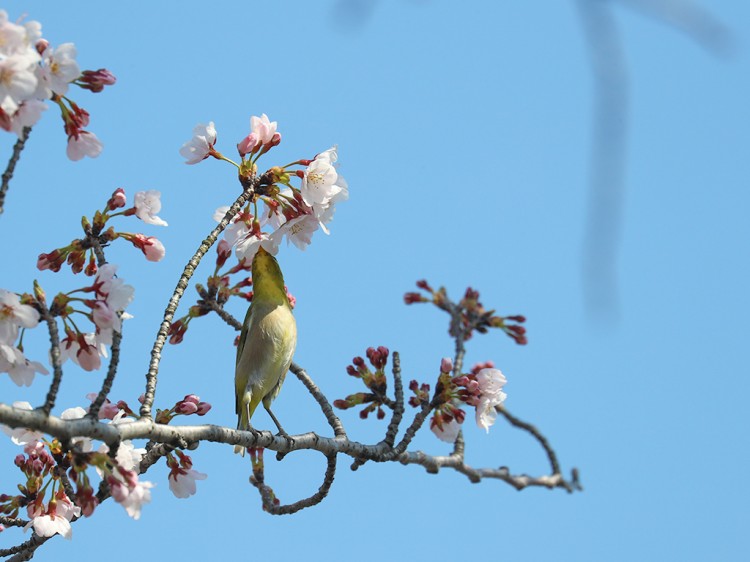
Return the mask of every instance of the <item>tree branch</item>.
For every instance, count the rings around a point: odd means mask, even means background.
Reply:
[[[265,448],[284,453],[300,450],[316,450],[326,455],[345,454],[355,459],[362,458],[378,462],[397,459],[404,464],[420,464],[433,469],[444,466],[453,468],[470,476],[477,475],[481,478],[498,478],[516,487],[539,485],[550,487],[563,487],[570,490],[579,488],[576,479],[567,488],[560,474],[536,478],[524,475],[514,476],[509,474],[506,469],[469,469],[455,452],[449,457],[432,457],[421,452],[407,452],[400,450],[406,448],[410,439],[429,414],[431,406],[427,405],[418,413],[404,438],[394,449],[381,442],[374,445],[366,445],[341,436],[331,438],[323,437],[311,432],[289,437],[275,436],[269,431],[252,432],[212,425],[186,426],[174,426],[155,423],[151,418],[142,418],[127,424],[107,424],[88,418],[65,420],[36,411],[22,410],[0,403],[0,422],[13,427],[25,427],[44,432],[64,441],[73,437],[88,437],[99,440],[111,445],[123,440],[150,439],[160,444],[184,448],[201,441],[207,441],[247,447]]]
[[[27,140],[31,131],[31,127],[26,127],[22,130],[22,134],[14,145],[12,155],[6,167],[5,171],[2,175],[2,182],[0,185],[0,216],[4,211],[4,203],[7,192],[9,188],[9,183],[13,176],[16,165],[18,162]]]
[[[254,190],[257,183],[257,178],[234,202],[221,221],[204,240],[186,265],[174,291],[165,310],[163,320],[158,331],[151,353],[151,359],[146,377],[146,387],[144,401],[140,410],[140,416],[150,418],[157,382],[157,375],[162,351],[168,337],[168,333],[176,310],[192,276],[202,259],[216,241],[218,237],[241,208],[254,194]]]

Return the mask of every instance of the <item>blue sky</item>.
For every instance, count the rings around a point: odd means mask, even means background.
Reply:
[[[685,35],[637,12],[614,6],[631,81],[624,200],[611,314],[596,318],[587,313],[582,268],[595,99],[587,49],[575,2],[457,4],[443,0],[364,2],[366,18],[356,21],[335,11],[337,2],[283,2],[154,3],[145,10],[119,4],[84,9],[46,0],[7,7],[12,19],[26,11],[53,44],[75,41],[83,68],[109,67],[118,77],[118,85],[99,95],[75,94],[106,148],[97,160],[67,161],[61,123],[51,108],[32,134],[0,217],[3,263],[0,288],[27,291],[36,277],[49,293],[76,288],[80,280],[67,273],[37,272],[35,256],[77,237],[79,217],[101,207],[115,188],[161,190],[166,230],[122,220],[121,225],[160,237],[167,249],[166,259],[153,265],[123,245],[113,245],[110,256],[137,291],[125,329],[124,359],[112,397],[133,401],[141,393],[151,344],[179,273],[213,223],[212,212],[239,194],[232,167],[212,160],[186,167],[177,151],[196,123],[214,120],[225,153],[248,132],[250,116],[265,113],[278,122],[283,142],[260,162],[269,166],[309,157],[336,144],[352,198],[340,206],[328,237],[318,233],[305,253],[285,246],[278,256],[296,299],[299,343],[295,357],[332,400],[358,390],[344,367],[371,344],[400,351],[405,378],[429,381],[452,348],[445,319],[435,308],[403,306],[402,297],[422,277],[458,296],[469,285],[480,290],[485,306],[528,316],[529,344],[520,348],[498,333],[471,340],[467,362],[491,360],[507,375],[508,410],[538,426],[550,439],[565,470],[578,466],[585,492],[517,491],[497,481],[475,485],[449,471],[427,476],[421,468],[370,464],[353,473],[343,457],[330,495],[321,505],[287,518],[263,514],[256,491],[247,484],[250,465],[223,447],[203,443],[192,455],[196,468],[210,475],[193,498],[179,501],[168,491],[165,466],[155,467],[147,476],[158,484],[139,522],[111,502],[74,527],[73,541],[54,540],[36,554],[38,560],[98,560],[103,550],[132,554],[139,548],[196,558],[357,560],[497,557],[512,561],[743,560],[747,550],[747,413],[748,259],[750,72],[747,49],[750,9],[744,1],[716,0],[709,7],[734,35],[732,54],[718,58]],[[190,391],[215,405],[206,422],[233,426],[234,335],[215,317],[196,320],[182,345],[165,350],[156,403],[166,408]],[[515,472],[539,474],[547,469],[543,454],[529,438],[499,421],[489,435],[467,426],[467,461],[475,467],[507,465]],[[318,455],[299,453],[280,462],[267,461],[267,477],[283,501],[292,501],[316,491],[325,467]],[[290,433],[326,430],[325,421],[299,383],[290,377],[273,409]],[[85,394],[98,388],[100,374],[67,370],[59,408],[85,404]],[[351,438],[377,442],[386,425],[345,412],[342,416]],[[45,384],[18,390],[4,375],[0,380],[1,401],[43,401]],[[12,444],[0,444],[2,492],[15,486]],[[449,449],[426,431],[413,448],[444,455]],[[26,348],[43,358],[45,337],[39,330]],[[15,543],[16,532],[3,532],[0,549]],[[14,139],[7,137],[1,147],[8,155]],[[262,413],[256,426],[273,427]]]

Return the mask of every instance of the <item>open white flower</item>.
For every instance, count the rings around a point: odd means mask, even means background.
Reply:
[[[69,159],[73,161],[81,160],[85,156],[95,158],[101,153],[103,146],[95,134],[85,131],[80,131],[75,135],[69,137],[66,151]]]
[[[272,255],[278,254],[279,245],[283,235],[279,230],[270,235],[264,232],[260,232],[260,236],[254,235],[248,235],[236,244],[235,253],[238,260],[245,259],[247,264],[252,263],[253,258],[261,246]]]
[[[312,215],[302,215],[283,224],[277,231],[279,235],[286,235],[287,241],[292,243],[301,250],[305,250],[307,246],[311,243],[312,235],[318,228],[320,224],[317,218]]]
[[[37,310],[30,306],[21,303],[19,298],[16,294],[0,288],[0,343],[13,344],[17,336],[19,327],[28,328],[34,328],[38,324],[40,316]]]
[[[338,194],[343,188],[334,164],[337,159],[336,146],[317,155],[305,171],[302,181],[301,192],[304,202],[314,209],[317,207],[323,209],[328,205],[332,198]]]
[[[442,429],[436,424],[431,424],[431,431],[441,440],[448,443],[453,443],[456,441],[459,432],[461,428],[461,424],[454,419],[449,422],[442,422]]]
[[[157,190],[149,190],[147,191],[140,191],[135,194],[135,200],[136,216],[148,224],[160,226],[168,226],[167,222],[156,215],[161,209],[161,200],[160,202],[161,193]]]
[[[31,386],[36,373],[40,373],[45,375],[49,374],[46,368],[39,362],[28,360],[19,349],[11,345],[0,342],[0,372],[7,372],[15,384],[19,386]]]
[[[72,538],[72,528],[68,519],[60,515],[43,515],[34,518],[31,523],[36,534],[41,537],[49,537],[58,534],[69,540]]]
[[[192,469],[180,469],[173,471],[168,475],[169,487],[173,494],[178,498],[187,498],[195,494],[197,490],[196,480],[205,480],[208,475]]]
[[[47,46],[42,55],[42,63],[40,67],[40,85],[43,89],[37,96],[44,99],[50,98],[52,92],[61,95],[66,95],[70,83],[78,78],[81,73],[80,68],[76,60],[77,53],[74,43],[65,43],[55,48]]]
[[[213,121],[206,124],[198,124],[193,131],[193,137],[181,147],[179,152],[186,160],[186,164],[195,164],[207,158],[212,150],[217,138],[216,130]]]
[[[507,396],[501,389],[506,384],[507,380],[500,370],[492,368],[484,368],[477,373],[476,378],[480,391],[479,401],[476,406],[476,417],[477,425],[489,432],[489,427],[493,425],[497,415],[495,407],[503,402]]]

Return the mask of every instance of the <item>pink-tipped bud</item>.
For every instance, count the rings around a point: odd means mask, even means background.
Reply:
[[[442,358],[441,363],[441,368],[440,366],[441,373],[449,373],[453,371],[453,363],[451,358]]]
[[[466,290],[465,297],[467,300],[476,300],[480,297],[479,292],[475,290],[470,287],[469,286]]]
[[[76,274],[81,272],[84,268],[86,256],[84,251],[76,251],[72,252],[68,255],[67,261],[71,266],[72,271]]]
[[[266,147],[269,148],[279,145],[281,141],[281,134],[278,132],[276,132],[268,143],[266,143]]]
[[[198,405],[197,415],[199,416],[203,416],[211,410],[212,406],[210,403],[206,402],[200,402]]]
[[[420,280],[415,283],[417,287],[426,291],[433,292],[433,290],[426,280]]]
[[[40,270],[44,270],[49,269],[54,272],[58,272],[65,261],[67,256],[67,254],[56,249],[52,252],[47,254],[43,253],[38,256],[37,267]]]
[[[123,188],[117,188],[113,193],[108,202],[107,205],[108,210],[113,210],[124,207],[127,203],[127,200],[125,192]]]
[[[87,70],[83,71],[78,84],[81,88],[90,90],[95,93],[101,92],[105,86],[115,85],[116,81],[116,77],[111,72],[106,69],[99,69],[95,71]]]
[[[175,412],[185,415],[190,415],[196,413],[198,410],[198,405],[192,402],[184,401],[177,404],[175,408]]]
[[[178,344],[182,342],[188,327],[187,323],[182,320],[178,320],[171,325],[168,332],[170,344]]]
[[[426,302],[427,300],[421,294],[414,292],[407,292],[404,296],[404,302],[408,305],[416,303]]]
[[[221,268],[232,254],[232,250],[231,246],[227,240],[222,239],[217,246],[217,258],[216,262],[217,268]]]
[[[90,258],[89,262],[84,271],[85,275],[90,276],[94,276],[97,274],[97,270],[98,270],[96,262],[94,257],[93,254]]]
[[[254,154],[260,148],[261,144],[259,137],[256,133],[251,133],[237,144],[238,153],[243,157],[249,154]]]

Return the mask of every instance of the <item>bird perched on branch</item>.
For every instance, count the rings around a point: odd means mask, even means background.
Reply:
[[[297,341],[296,324],[285,287],[282,272],[276,259],[261,247],[254,256],[252,264],[253,298],[245,318],[238,345],[235,376],[236,410],[238,417],[238,430],[253,430],[250,420],[261,401],[282,435],[287,435],[269,407],[278,394],[291,364]],[[245,447],[235,446],[235,452],[244,454]]]

